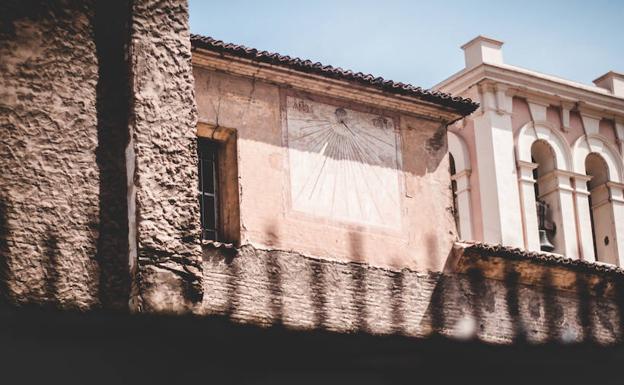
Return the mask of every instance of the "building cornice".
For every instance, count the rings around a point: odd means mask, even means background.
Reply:
[[[624,119],[624,98],[616,96],[601,88],[586,85],[504,64],[494,65],[487,62],[473,68],[460,71],[432,88],[459,95],[465,94],[472,86],[484,82],[492,82],[508,86],[508,96],[519,96],[549,104],[558,106],[562,105],[575,106],[581,111],[585,113],[613,119]]]
[[[197,67],[260,80],[286,87],[343,100],[414,115],[419,117],[446,123],[451,123],[463,117],[460,113],[448,108],[413,97],[386,92],[339,79],[333,79],[309,73],[304,73],[280,66],[258,62],[247,59],[201,49],[194,49],[192,59],[193,65]]]

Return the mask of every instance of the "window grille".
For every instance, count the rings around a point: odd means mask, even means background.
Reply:
[[[198,158],[199,192],[200,216],[202,235],[202,240],[219,240],[218,222],[219,209],[218,188],[219,190],[218,179],[218,149],[217,144],[208,140],[202,138],[198,138]]]

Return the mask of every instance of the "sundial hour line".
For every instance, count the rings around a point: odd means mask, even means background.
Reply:
[[[392,148],[396,147],[395,146],[394,144],[387,142],[382,139],[363,130],[357,127],[354,128],[354,129],[363,134],[380,142]]]
[[[321,122],[330,122],[329,120],[325,119],[304,118],[298,118],[292,117],[287,120],[294,121],[305,121],[310,122],[314,121]]]
[[[297,141],[305,138],[322,132],[326,130],[330,130],[327,128],[319,127],[317,130],[310,132],[304,134],[298,137],[292,138],[293,141]]]
[[[299,130],[305,130],[311,128],[323,127],[328,125],[332,125],[334,123],[330,122],[326,122],[328,123],[317,124],[309,125],[308,126],[298,127]]]

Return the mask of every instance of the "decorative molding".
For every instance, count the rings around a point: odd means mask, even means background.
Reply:
[[[572,146],[573,166],[573,170],[578,173],[585,173],[585,159],[589,153],[594,152],[602,156],[609,168],[609,173],[610,181],[615,182],[622,182],[623,166],[622,157],[619,153],[618,149],[603,136],[599,134],[590,134],[579,137]]]
[[[600,117],[593,115],[587,113],[581,110],[581,117],[584,129],[587,135],[594,135],[599,134],[599,129]]]
[[[570,113],[576,105],[575,103],[568,102],[562,101],[560,104],[560,113],[562,124],[562,129],[564,132],[568,132],[571,130],[570,123]]]
[[[538,103],[531,99],[527,99],[529,110],[533,121],[538,122],[547,122],[547,108],[549,105],[549,103]]]
[[[535,179],[533,177],[533,170],[540,166],[536,163],[521,160],[517,160],[518,175],[519,181],[526,183],[531,183],[531,184],[535,183]]]
[[[567,81],[508,65],[496,65],[485,63],[473,68],[461,71],[433,87],[444,92],[461,95],[473,85],[483,81],[499,83],[509,87],[507,94],[511,96],[522,96],[536,100],[544,100],[553,105],[559,105],[563,103],[575,103],[582,100],[584,111],[602,117],[616,117],[624,119],[624,98],[614,96],[597,88]]]
[[[570,170],[573,168],[572,159],[573,161],[572,153],[565,138],[555,127],[553,124],[547,121],[537,121],[535,122],[528,122],[519,130],[515,139],[516,145],[516,152],[518,160],[529,161],[531,158],[531,147],[536,140],[544,140],[550,145],[554,152],[558,170]]]

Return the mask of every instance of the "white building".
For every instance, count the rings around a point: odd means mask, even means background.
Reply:
[[[449,149],[454,165],[453,174],[459,238],[519,247],[534,251],[551,251],[575,259],[624,265],[624,74],[611,71],[595,80],[593,87],[505,64],[503,60],[502,42],[479,35],[461,47],[465,55],[465,68],[434,87],[442,91],[473,99],[482,105],[477,111],[449,128]],[[537,202],[548,207],[545,217],[538,215]]]

